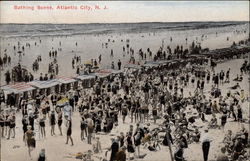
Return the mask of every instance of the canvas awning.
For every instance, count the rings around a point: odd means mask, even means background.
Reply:
[[[112,74],[119,74],[124,72],[124,70],[120,70],[108,69],[110,70]]]
[[[92,73],[90,74],[96,76],[100,78],[104,78],[110,76],[114,71],[115,70],[107,69],[102,69],[98,70],[94,73]]]
[[[60,76],[58,76],[57,79],[58,82],[64,84],[72,83],[78,81],[72,78]]]
[[[74,78],[77,78],[75,79],[83,80],[94,79],[96,77],[93,75],[80,75]]]
[[[110,73],[91,73],[91,75],[96,76],[100,78],[104,78],[110,76],[112,74]]]
[[[0,88],[3,89],[6,95],[7,94],[14,93],[16,94],[25,92],[30,91],[35,89],[35,88],[28,84],[24,82],[20,82],[22,83],[17,83],[9,85],[7,85]]]
[[[137,69],[141,69],[141,66],[136,64],[127,64],[123,67],[126,68],[130,68]]]
[[[147,61],[146,63],[141,66],[146,67],[155,67],[159,66],[159,62],[153,61]]]
[[[15,92],[13,89],[8,86],[2,86],[1,89],[5,92],[3,93],[7,95]]]
[[[41,89],[53,87],[59,84],[61,84],[55,79],[51,79],[53,80],[43,81],[35,80],[31,82],[29,82],[30,85],[37,88]]]

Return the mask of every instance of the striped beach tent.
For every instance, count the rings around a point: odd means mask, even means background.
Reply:
[[[74,78],[82,82],[82,87],[85,88],[89,88],[93,86],[94,84],[94,83],[96,76],[94,75],[81,75],[77,76]]]
[[[63,84],[67,84],[72,83],[78,81],[72,77],[69,77],[59,76],[55,78],[57,79],[57,81]]]
[[[34,87],[41,89],[50,88],[60,84],[57,80],[58,79],[51,79],[53,80],[42,81],[38,80],[34,80],[34,81],[27,83]]]
[[[110,76],[112,73],[112,71],[108,69],[102,69],[98,70],[94,73],[89,74],[92,75],[96,76],[100,78],[104,78]]]
[[[6,86],[1,86],[1,91],[2,89],[5,95],[6,95],[16,92],[11,88],[9,87],[11,86],[4,85]]]
[[[30,85],[29,84],[24,82],[19,82],[21,83],[18,83],[7,85],[0,88],[3,89],[6,95],[7,94],[14,93],[16,94],[25,92],[30,91],[36,89]]]
[[[155,61],[146,61],[148,62],[144,62],[146,63],[141,66],[145,67],[156,67],[160,65],[160,63]]]
[[[93,75],[80,75],[76,77],[75,78],[75,79],[84,80],[94,79],[96,77]]]
[[[118,70],[110,69],[111,73],[114,74],[119,74],[124,72],[124,70]]]
[[[128,63],[129,64],[125,64],[124,68],[128,68],[137,69],[141,69],[141,66],[140,65]]]

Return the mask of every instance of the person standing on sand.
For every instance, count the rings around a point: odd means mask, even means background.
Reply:
[[[111,52],[110,57],[114,58],[112,57],[114,57],[113,53],[113,49],[111,49]]]
[[[10,72],[8,70],[5,74],[5,80],[8,86],[9,82],[10,84],[11,79]]]
[[[44,74],[40,73],[40,77],[39,80],[42,81],[43,81],[43,75]]]
[[[5,121],[4,116],[1,112],[0,114],[0,137],[3,138],[4,136],[4,127]]]
[[[219,85],[219,75],[218,72],[216,76],[215,74],[214,81],[215,87],[217,87],[218,89]]]
[[[212,142],[212,141],[209,136],[208,134],[208,130],[206,129],[204,134],[201,138],[202,148],[204,161],[208,161],[208,158],[210,146],[210,142]]]
[[[157,108],[154,106],[152,110],[153,120],[154,118],[154,124],[156,124],[157,116]]]
[[[51,136],[55,135],[55,126],[56,122],[55,113],[56,112],[52,111],[50,117],[51,133]]]
[[[118,70],[121,70],[121,62],[119,58],[118,65]]]
[[[226,78],[225,83],[229,83],[230,81],[230,68],[229,68],[226,73]]]
[[[53,74],[58,75],[59,71],[59,67],[57,63],[55,66],[55,73]]]
[[[125,119],[128,113],[128,110],[126,105],[125,104],[123,108],[122,106],[121,114],[122,112],[122,119],[123,123],[125,123]]]
[[[72,69],[74,69],[74,66],[75,62],[74,58],[72,58]]]
[[[227,117],[228,109],[227,111],[226,107],[222,107],[221,110],[222,114],[221,119],[221,126],[224,132],[224,127],[227,122]]]
[[[102,55],[100,54],[98,58],[99,58],[99,61],[98,61],[100,65],[102,59]]]
[[[10,138],[11,130],[13,134],[13,138],[15,138],[15,133],[16,121],[16,117],[14,113],[11,113],[9,117],[8,118],[8,119],[10,123],[8,134],[8,138],[7,138],[8,140]]]
[[[66,144],[68,144],[68,140],[70,139],[72,146],[74,145],[73,142],[72,135],[71,137],[72,131],[72,121],[70,120],[68,120],[67,134],[67,136]]]
[[[26,114],[24,117],[23,115],[22,122],[23,127],[22,125],[23,133],[23,140],[25,143],[26,145],[25,138],[27,130],[28,123],[27,116]],[[5,131],[2,131],[2,138],[3,136],[3,132]]]
[[[88,144],[91,144],[92,134],[94,130],[94,122],[92,118],[91,119],[91,115],[90,114],[89,118],[86,119],[87,123],[87,127],[88,131],[87,140]]]
[[[63,121],[62,116],[62,111],[60,107],[58,108],[57,109],[57,119],[58,123],[57,121],[59,132],[60,130],[60,134],[62,137],[62,131],[61,126]]]
[[[97,63],[96,58],[94,61],[94,67],[97,67],[98,64]]]
[[[112,62],[111,67],[111,69],[115,69],[114,62]]]
[[[112,143],[110,150],[111,150],[110,161],[115,161],[115,157],[119,149],[119,145],[117,141],[113,138],[111,139]]]
[[[31,157],[31,152],[36,145],[35,146],[35,141],[34,137],[35,133],[33,131],[31,126],[30,125],[27,127],[28,129],[25,134],[25,139],[27,143],[29,156]]]
[[[135,157],[135,151],[133,142],[132,137],[132,132],[127,132],[127,136],[126,140],[127,146],[128,156],[129,160],[131,160],[130,155],[130,153],[133,153],[134,155],[134,159]]]
[[[45,116],[47,115],[40,115],[39,120],[39,122],[41,134],[42,137],[46,137],[45,126]]]
[[[81,133],[81,139],[82,141],[86,138],[84,138],[84,132],[87,138],[87,123],[84,116],[82,116],[82,119],[80,123]]]

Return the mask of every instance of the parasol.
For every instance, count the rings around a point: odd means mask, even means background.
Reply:
[[[57,103],[58,106],[63,106],[67,103],[66,102],[70,101],[68,99],[64,97],[65,98],[60,99]]]
[[[92,65],[91,61],[87,61],[83,63],[86,65],[88,65],[92,66]]]

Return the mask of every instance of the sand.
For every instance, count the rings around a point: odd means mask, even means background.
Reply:
[[[37,139],[37,146],[32,153],[32,158],[29,157],[27,147],[24,146],[24,142],[22,140],[22,134],[23,134],[21,122],[21,114],[18,112],[17,117],[16,138],[14,139],[7,140],[4,138],[1,139],[1,151],[2,161],[24,161],[35,160],[39,153],[40,149],[45,148],[47,156],[49,161],[71,161],[77,159],[67,158],[66,157],[70,153],[85,152],[90,149],[92,149],[92,146],[88,145],[86,140],[84,141],[80,141],[80,118],[78,112],[73,113],[73,131],[72,135],[74,142],[74,146],[66,145],[65,143],[66,139],[65,134],[65,126],[63,126],[64,136],[59,136],[59,131],[56,127],[56,136],[50,136],[50,129],[48,120],[46,120],[46,132],[47,136],[46,139]],[[246,128],[249,125],[246,123],[242,123],[232,122],[232,118],[229,118],[224,131],[222,130],[214,129],[209,131],[209,135],[213,138],[213,142],[211,144],[209,156],[209,160],[215,160],[216,156],[219,154],[223,139],[226,131],[230,129],[235,133],[240,130],[242,124],[244,124]],[[142,149],[140,153],[148,155],[143,159],[134,159],[137,161],[141,160],[146,161],[170,161],[169,151],[168,147],[161,146],[162,149],[156,152],[151,152],[146,149]],[[184,156],[186,160],[191,161],[201,161],[203,157],[202,155],[201,144],[193,143],[189,145],[188,149],[184,149]],[[239,74],[239,66],[243,63],[244,59],[236,59],[220,64],[215,68],[216,72],[223,70],[227,70],[230,66],[231,70],[231,79],[233,79],[236,74]],[[126,123],[123,125],[121,119],[119,119],[119,126],[112,130],[111,134],[117,134],[128,131],[131,119],[127,118]],[[110,147],[111,143],[110,138],[114,136],[106,135],[99,135],[103,150],[104,149]],[[249,91],[245,89],[249,89],[249,80],[247,75],[244,75],[244,78],[240,85],[245,91],[249,97]],[[243,110],[243,118],[250,120],[249,119],[249,102],[245,102],[242,104]],[[226,84],[221,87],[223,97],[225,95],[229,87],[235,84],[236,82],[231,81],[230,84]],[[185,93],[192,92],[195,90],[190,87],[184,89]],[[205,84],[205,90],[210,90],[211,84]],[[19,148],[13,149],[15,145],[21,146]],[[104,152],[97,155],[104,157]],[[210,120],[210,117],[206,117],[207,120]],[[98,158],[94,158],[95,161],[98,161]],[[159,125],[162,120],[158,120]],[[175,147],[173,147],[173,151],[175,151]],[[206,127],[207,123],[203,125]],[[151,119],[151,125],[153,122]],[[219,116],[217,114],[217,119]]]
[[[242,26],[230,26],[228,27],[181,31],[161,31],[154,33],[140,33],[118,34],[120,33],[97,35],[81,35],[54,37],[50,36],[38,37],[27,37],[9,38],[1,39],[1,57],[4,53],[4,49],[8,49],[6,53],[12,57],[12,64],[1,71],[0,84],[5,85],[4,73],[9,70],[19,62],[18,56],[13,53],[13,45],[17,46],[18,40],[23,45],[30,42],[31,48],[25,48],[25,55],[22,57],[21,64],[31,71],[33,63],[39,54],[42,56],[42,63],[40,63],[40,69],[37,73],[33,73],[36,79],[42,73],[47,73],[48,69],[48,63],[52,61],[49,57],[49,52],[52,48],[56,49],[60,47],[58,42],[62,42],[62,51],[58,53],[59,75],[68,76],[74,76],[76,69],[72,70],[71,61],[74,55],[81,56],[83,63],[92,59],[97,59],[100,54],[102,55],[102,63],[99,65],[103,68],[110,68],[112,60],[116,63],[118,59],[121,59],[123,66],[129,59],[129,55],[125,54],[124,58],[122,52],[122,47],[126,45],[126,39],[130,40],[130,46],[137,52],[141,47],[144,52],[149,47],[154,54],[162,44],[162,40],[164,40],[164,46],[165,50],[168,45],[173,48],[178,45],[183,45],[184,49],[189,47],[193,40],[197,38],[203,48],[207,47],[212,49],[228,47],[233,43],[247,38],[248,33],[235,34],[233,31],[242,29]],[[77,159],[66,158],[70,153],[85,152],[93,147],[87,144],[87,141],[80,141],[80,118],[78,112],[75,112],[73,116],[73,131],[72,135],[74,142],[74,146],[66,145],[66,129],[63,124],[63,136],[60,136],[58,128],[56,126],[56,136],[50,136],[50,129],[48,119],[46,121],[46,139],[39,139],[38,135],[37,146],[32,153],[32,157],[28,157],[28,150],[23,141],[22,142],[23,133],[21,121],[21,114],[17,112],[16,127],[16,138],[8,140],[1,138],[1,161],[23,161],[36,160],[41,149],[45,147],[47,156],[49,161],[71,161]],[[214,160],[219,153],[222,139],[225,133],[221,130],[210,130],[209,133],[213,139],[210,150],[209,160]],[[169,151],[168,147],[161,146],[162,150],[155,152],[151,152],[146,149],[142,149],[141,154],[148,154],[142,161],[170,161]],[[236,59],[220,64],[216,67],[216,71],[231,69],[231,79],[240,73],[239,69],[244,60],[242,59]],[[198,161],[202,160],[201,144],[193,144],[189,144],[189,148],[184,150],[184,157],[189,161]],[[111,134],[118,134],[129,130],[130,120],[128,116],[125,125],[119,118],[119,126],[112,130]],[[235,133],[241,128],[241,124],[234,122],[229,118],[224,131],[230,129]],[[99,135],[103,149],[110,147],[111,143],[110,138],[113,136],[107,135]],[[249,97],[249,81],[246,75],[240,84]],[[244,113],[243,117],[249,120],[249,101],[242,104]],[[229,87],[236,84],[232,81],[228,84],[223,85],[221,94],[225,95]],[[102,43],[108,42],[108,38],[115,42],[109,42],[108,48],[102,48]],[[185,95],[190,91],[194,91],[193,87],[184,88]],[[205,91],[209,91],[212,84],[205,84]],[[110,58],[110,50],[114,49],[114,58]],[[201,35],[208,35],[201,42]],[[170,37],[173,37],[173,41],[170,43]],[[104,152],[98,155],[104,157]],[[187,44],[185,40],[186,36],[188,39]],[[19,146],[19,148],[12,148],[15,146]],[[226,41],[227,37],[229,37],[229,41]],[[37,41],[37,46],[33,45]],[[74,45],[77,41],[78,46]],[[135,54],[137,59],[138,54]],[[173,146],[173,151],[176,149]],[[95,161],[99,159],[94,158]]]

